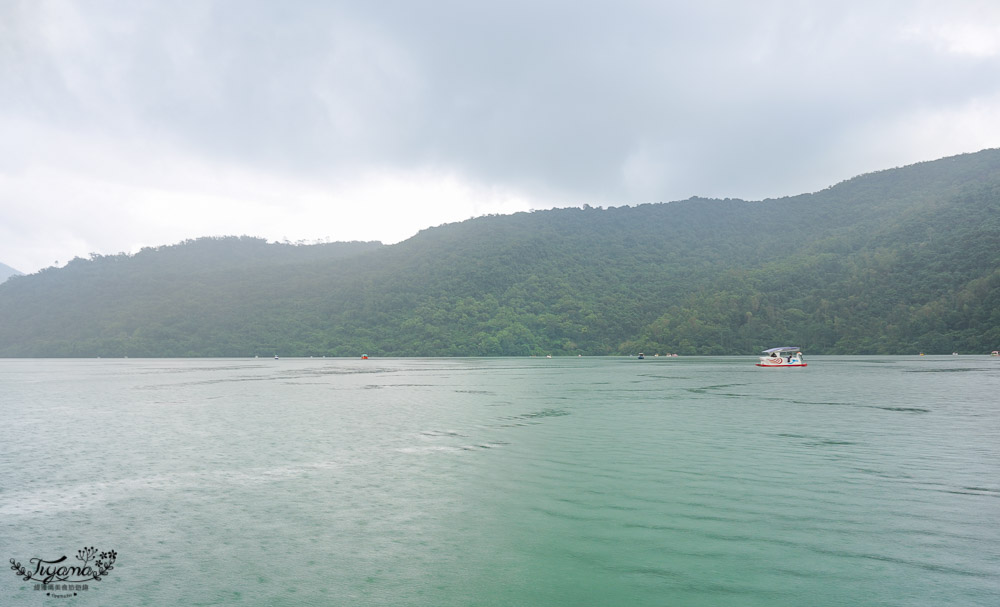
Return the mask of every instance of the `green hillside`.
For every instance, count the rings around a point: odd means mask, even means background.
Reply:
[[[1000,150],[990,150],[857,177],[817,193],[760,202],[697,199],[632,207],[567,209],[484,217],[430,229],[392,247],[369,242],[308,245],[271,244],[252,238],[201,239],[127,255],[97,257],[11,279],[0,286],[0,356],[358,356],[432,356],[624,354],[633,353],[748,354],[773,345],[798,344],[809,354],[984,353],[1000,346]]]

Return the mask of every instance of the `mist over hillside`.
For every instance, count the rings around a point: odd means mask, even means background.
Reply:
[[[99,256],[9,280],[0,287],[0,356],[353,356],[607,355],[636,353],[749,354],[774,345],[796,344],[813,354],[987,353],[1000,345],[1000,150],[989,150],[855,177],[816,193],[765,201],[698,199],[606,209],[588,207],[482,217],[426,230],[391,247],[380,243],[282,244],[246,237],[199,239],[125,255]]]
[[[21,272],[5,264],[0,263],[0,283],[6,281],[9,277],[22,275]]]

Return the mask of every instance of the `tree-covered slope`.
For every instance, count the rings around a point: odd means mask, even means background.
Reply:
[[[752,353],[766,346],[794,343],[813,353],[983,352],[1000,347],[1000,150],[985,151],[861,176],[814,194],[758,202],[698,199],[633,207],[568,209],[485,217],[429,229],[396,246],[363,243],[293,246],[246,238],[203,239],[128,255],[99,257],[12,279],[0,287],[0,356],[118,356],[389,355],[503,355],[654,352],[690,354]]]

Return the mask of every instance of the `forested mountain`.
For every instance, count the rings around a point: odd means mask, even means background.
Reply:
[[[4,282],[8,278],[12,276],[21,275],[22,273],[15,269],[0,262],[0,283]]]
[[[800,345],[808,354],[988,352],[1000,346],[1000,150],[989,150],[856,177],[817,193],[757,202],[698,199],[633,207],[566,209],[483,217],[426,230],[392,247],[377,243],[275,244],[247,237],[196,240],[128,255],[100,256],[8,280],[0,288],[0,356],[328,356],[551,355],[653,353],[749,354],[773,345]]]

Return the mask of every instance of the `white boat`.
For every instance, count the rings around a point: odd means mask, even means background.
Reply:
[[[804,367],[808,365],[803,361],[801,352],[799,347],[778,347],[762,351],[766,356],[760,356],[760,362],[755,364],[759,367]]]

